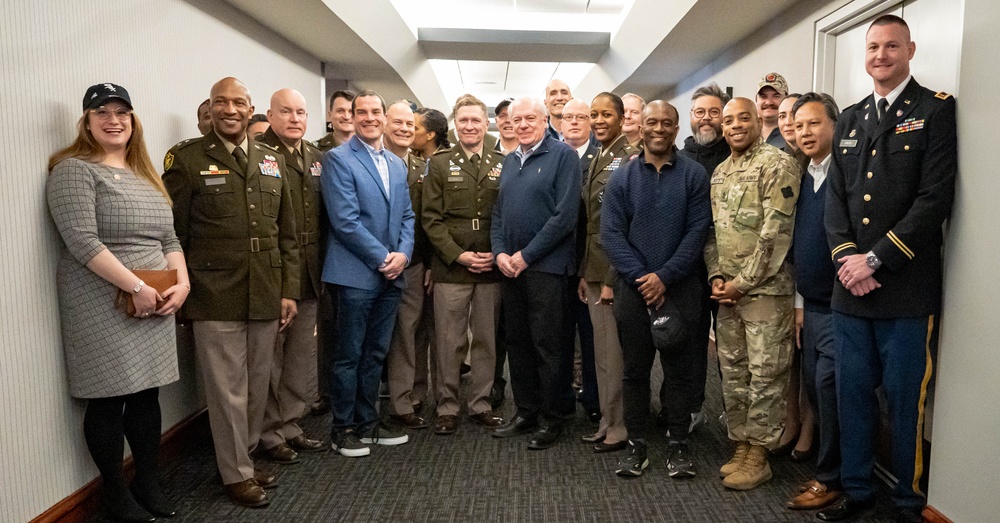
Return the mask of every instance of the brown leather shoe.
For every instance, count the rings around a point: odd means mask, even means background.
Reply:
[[[390,420],[408,429],[423,429],[428,427],[427,422],[421,417],[412,412],[404,415],[390,415]]]
[[[437,417],[437,420],[435,428],[435,433],[439,435],[449,435],[455,433],[457,429],[457,416],[453,415],[442,415]]]
[[[468,417],[473,421],[485,427],[493,428],[501,425],[505,422],[502,418],[494,414],[492,410],[488,410]]]
[[[275,475],[259,469],[255,469],[254,474],[254,479],[261,488],[266,489],[273,489],[277,487],[279,483]]]
[[[286,440],[288,446],[295,451],[300,452],[310,452],[308,453],[322,452],[326,451],[329,447],[320,441],[307,438],[304,434],[300,434],[293,438]]]
[[[835,490],[830,490],[823,484],[815,480],[813,480],[807,490],[790,499],[786,504],[789,509],[800,510],[821,509],[831,505],[841,498],[842,492]]]
[[[261,507],[267,505],[270,501],[264,491],[254,478],[252,478],[237,483],[224,485],[224,490],[230,500],[239,505],[247,507]]]
[[[300,459],[297,453],[285,443],[281,443],[269,449],[265,449],[264,454],[269,461],[285,465],[299,463]]]

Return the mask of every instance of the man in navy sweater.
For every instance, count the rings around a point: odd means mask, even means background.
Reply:
[[[708,307],[703,251],[712,218],[709,194],[709,179],[703,167],[693,160],[678,154],[674,143],[678,130],[678,113],[672,105],[659,100],[648,103],[641,116],[644,152],[613,173],[605,190],[602,210],[601,243],[617,274],[614,285],[614,311],[623,353],[623,385],[624,419],[629,438],[626,455],[621,458],[615,473],[622,476],[639,476],[647,465],[645,433],[649,411],[650,373],[656,351],[660,349],[670,405],[668,410],[669,444],[668,475],[677,478],[693,476],[696,471],[686,451],[693,383],[690,367],[696,351],[705,350],[703,345],[691,341],[703,338],[709,326],[703,321]],[[679,317],[665,320],[684,323],[682,339],[672,340],[668,347],[654,345],[650,318],[669,302],[669,310],[680,311]]]
[[[574,414],[575,404],[571,386],[573,352],[570,292],[570,275],[576,272],[574,231],[577,222],[581,193],[579,157],[571,147],[546,135],[546,107],[538,100],[526,96],[513,102],[510,109],[519,147],[505,158],[501,172],[499,192],[493,211],[491,229],[492,248],[498,267],[506,278],[502,283],[502,300],[512,388],[518,415],[494,432],[495,437],[508,437],[535,431],[529,441],[529,449],[545,449],[554,446],[562,432],[563,421]]]
[[[816,477],[801,486],[805,489],[786,503],[792,509],[820,509],[837,501],[841,494],[839,420],[837,406],[835,373],[837,356],[833,338],[833,317],[830,304],[836,272],[829,253],[824,222],[827,172],[830,166],[834,131],[839,110],[833,98],[827,94],[810,92],[800,97],[791,108],[795,131],[795,141],[810,160],[803,174],[797,206],[793,239],[793,270],[796,287],[796,343],[802,351],[802,375],[807,394],[817,410],[820,432]]]

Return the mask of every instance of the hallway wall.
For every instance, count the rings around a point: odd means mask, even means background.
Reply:
[[[0,521],[29,521],[98,476],[82,440],[82,415],[85,402],[68,397],[60,337],[55,277],[60,241],[47,212],[44,196],[47,156],[72,140],[83,94],[88,85],[110,81],[127,87],[146,130],[147,145],[157,165],[168,148],[180,140],[196,135],[196,107],[208,96],[211,83],[226,75],[237,76],[248,85],[258,112],[266,112],[271,92],[288,85],[301,90],[313,111],[308,139],[324,135],[324,84],[320,62],[219,0],[137,2],[125,0],[77,0],[69,3],[53,0],[6,0],[0,4],[0,68],[4,84],[0,104],[0,186],[0,304],[0,410],[4,419],[0,427]],[[184,342],[179,348],[183,379],[161,391],[164,430],[204,406],[193,367],[193,349]]]

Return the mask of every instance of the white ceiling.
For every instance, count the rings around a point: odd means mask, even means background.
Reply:
[[[733,0],[363,0],[301,0],[278,2],[271,0],[225,0],[324,62],[328,79],[343,79],[360,88],[377,90],[387,99],[407,98],[427,106],[447,111],[459,94],[472,93],[492,107],[503,98],[529,95],[541,97],[545,84],[554,77],[565,81],[575,93],[584,97],[606,90],[632,91],[647,97],[656,96],[694,72],[789,7],[797,0],[741,0],[735,10]],[[566,60],[574,59],[556,45],[539,45],[537,55],[525,56],[523,44],[518,53],[506,54],[503,45],[517,44],[517,31],[545,32],[550,40],[574,41],[570,32],[580,35],[611,35],[607,50],[591,63],[553,61],[554,55]],[[467,38],[454,44],[455,56],[446,56],[449,44],[438,41],[431,61],[417,37],[420,28]],[[802,2],[827,3],[831,0],[798,0]],[[505,56],[517,57],[518,61],[502,61]]]

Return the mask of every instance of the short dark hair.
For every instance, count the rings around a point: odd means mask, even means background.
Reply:
[[[356,102],[359,98],[366,97],[375,97],[379,99],[383,113],[387,112],[386,111],[386,105],[384,99],[376,92],[372,90],[361,90],[355,97],[352,101],[351,108],[352,116],[355,111],[356,107]]]
[[[265,114],[261,114],[259,113],[251,116],[250,121],[249,119],[249,124],[259,123],[263,122],[267,124],[268,120]]]
[[[623,101],[621,97],[616,94],[609,92],[601,92],[594,97],[594,101],[598,98],[607,98],[612,104],[619,118],[623,118],[625,110]]]
[[[691,100],[693,101],[704,96],[712,96],[718,98],[724,107],[730,100],[729,95],[720,88],[717,83],[713,82],[705,86],[700,87],[694,91]]]
[[[343,98],[352,103],[357,94],[351,90],[337,90],[332,93],[329,99],[329,105],[332,107],[334,103],[337,98]]]
[[[885,14],[876,18],[870,25],[868,29],[878,26],[894,25],[899,25],[905,28],[909,35],[909,29],[908,25],[904,19],[896,15],[890,14]]]
[[[840,110],[832,96],[826,93],[808,92],[798,98],[792,107],[792,113],[793,117],[802,106],[808,103],[815,102],[822,104],[827,115],[834,124],[837,121]]]
[[[433,108],[422,107],[413,112],[421,117],[423,127],[429,132],[435,132],[435,145],[439,148],[446,148],[450,146],[448,135],[448,121],[445,115],[441,112]]]

